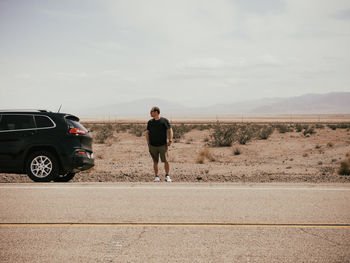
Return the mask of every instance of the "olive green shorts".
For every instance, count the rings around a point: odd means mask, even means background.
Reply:
[[[159,161],[159,155],[162,162],[167,162],[168,160],[168,147],[165,143],[165,145],[159,146],[155,146],[149,145],[149,151],[152,158],[155,163],[158,163]]]

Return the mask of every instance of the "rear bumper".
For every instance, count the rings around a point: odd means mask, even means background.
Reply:
[[[89,153],[81,154],[74,153],[74,154],[69,157],[70,158],[65,158],[64,162],[63,167],[64,172],[74,172],[76,173],[82,171],[87,170],[93,167],[94,165],[94,158],[93,153]]]
[[[94,165],[94,159],[92,159],[85,157],[74,157],[73,162],[73,172],[77,172],[87,170],[93,167]]]

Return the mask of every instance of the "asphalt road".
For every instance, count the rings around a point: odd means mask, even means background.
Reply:
[[[350,262],[350,185],[277,184],[168,184],[164,183],[156,184],[87,183],[37,184],[0,184],[0,262],[7,262]]]

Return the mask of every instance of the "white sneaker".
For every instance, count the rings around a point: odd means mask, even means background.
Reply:
[[[166,177],[166,182],[172,182],[172,181],[169,175],[167,176]]]
[[[156,176],[154,182],[160,182],[160,180],[158,176]]]

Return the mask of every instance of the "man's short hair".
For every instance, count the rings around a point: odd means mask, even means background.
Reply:
[[[158,106],[157,108],[156,106],[152,108],[152,111],[157,111],[158,113],[159,114],[160,114],[160,110]]]

